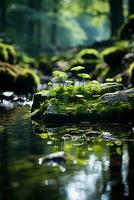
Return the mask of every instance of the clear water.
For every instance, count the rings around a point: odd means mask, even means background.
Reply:
[[[134,158],[133,125],[114,125],[114,129],[107,125],[104,131],[112,132],[121,135],[126,139],[122,142],[119,140],[112,142],[108,139],[105,141],[83,141],[79,143],[77,139],[69,140],[50,140],[50,138],[44,138],[34,134],[31,122],[29,118],[29,108],[22,107],[7,111],[1,110],[0,115],[0,199],[3,200],[93,200],[111,200],[134,199]],[[57,151],[64,151],[66,155],[66,161],[62,163],[49,163],[39,164],[39,158]]]

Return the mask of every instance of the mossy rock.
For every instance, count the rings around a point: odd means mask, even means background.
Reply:
[[[112,68],[112,70],[119,69],[122,67],[122,61],[126,53],[127,53],[127,49],[125,48],[119,48],[115,46],[111,47],[110,47],[102,51],[103,58],[105,63],[107,63],[110,68]]]
[[[97,62],[100,57],[100,56],[99,52],[95,49],[84,49],[80,51],[77,56],[83,59],[84,60],[89,60],[94,62],[95,60]]]
[[[92,81],[86,86],[75,86],[72,90],[66,86],[59,86],[55,88],[48,92],[47,91],[43,91],[34,95],[33,102],[31,118],[34,121],[40,124],[44,123],[50,125],[48,124],[53,124],[76,123],[84,121],[93,122],[115,122],[134,121],[134,89],[123,90],[123,85],[116,83],[107,83],[101,84],[96,81]]]
[[[0,61],[2,62],[6,62],[12,64],[16,63],[16,51],[14,47],[14,46],[8,44],[0,43]]]
[[[134,38],[134,14],[132,15],[128,18],[128,22],[127,22],[120,28],[119,32],[119,36],[121,40],[133,40]]]
[[[3,91],[13,91],[17,93],[26,93],[35,91],[40,81],[39,80],[38,75],[37,77],[36,73],[29,69],[25,69],[20,67],[20,66],[13,65],[6,63],[0,63],[0,90]]]
[[[96,66],[100,61],[101,63],[101,58],[99,52],[97,50],[93,49],[84,49],[82,50],[77,54],[75,58],[73,58],[70,62],[70,68],[72,68],[78,66],[82,66],[85,68],[80,72],[84,73],[88,73],[94,71]],[[76,72],[72,72],[73,76],[76,76]]]
[[[16,79],[17,75],[15,70],[10,64],[4,63],[0,63],[0,90],[3,91],[9,90],[9,91],[13,89],[15,86]]]
[[[30,93],[35,91],[40,82],[39,78],[36,74],[36,73],[29,69],[24,69],[19,72],[18,73],[16,80],[15,91],[18,93],[27,93],[31,92]]]

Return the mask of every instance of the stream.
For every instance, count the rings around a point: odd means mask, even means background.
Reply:
[[[104,141],[89,140],[88,142],[84,140],[80,142],[75,138],[72,140],[55,140],[47,137],[45,133],[41,136],[33,132],[32,123],[30,119],[30,110],[28,106],[19,107],[8,110],[1,110],[0,113],[0,200],[78,200],[111,200],[134,199],[134,128],[133,124],[114,124],[112,127],[108,125],[104,127],[106,133],[108,133],[123,135],[124,140],[119,139],[114,142],[108,140]],[[40,159],[47,155],[54,153],[55,152],[65,152],[65,158],[59,162],[40,162]]]

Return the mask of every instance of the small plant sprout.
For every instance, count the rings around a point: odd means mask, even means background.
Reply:
[[[122,77],[121,76],[117,76],[115,79],[117,83],[121,83],[122,81]]]
[[[77,66],[72,68],[71,67],[71,71],[77,71],[77,72],[83,69],[85,69],[85,67],[81,66]]]
[[[65,82],[68,86],[73,84],[74,82],[70,80],[66,80]]]
[[[76,103],[76,112],[77,112],[79,105],[79,101],[84,98],[84,96],[80,94],[76,94],[75,96],[77,100]]]
[[[110,78],[108,78],[104,81],[109,82],[114,82],[114,79]]]
[[[49,88],[52,86],[52,82],[48,82],[48,84],[47,84]]]
[[[54,71],[53,74],[55,77],[51,80],[57,81],[57,83],[63,83],[64,85],[64,83],[68,78],[68,77],[67,73],[60,71]]]
[[[79,77],[83,79],[83,87],[84,85],[85,79],[90,79],[91,77],[89,74],[85,73],[82,73],[78,74],[78,78]]]
[[[77,66],[72,68],[71,67],[71,71],[76,71],[77,73],[77,78],[78,76],[78,71],[83,70],[81,69],[85,69],[85,67],[81,66]],[[80,86],[80,81],[79,84]],[[79,80],[78,79],[78,81],[79,81]]]
[[[47,86],[48,84],[49,95],[52,88],[52,84],[53,86],[52,82],[48,82]]]

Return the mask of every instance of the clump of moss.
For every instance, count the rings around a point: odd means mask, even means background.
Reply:
[[[23,65],[24,67],[24,65],[32,68],[36,68],[34,69],[38,68],[38,64],[35,58],[31,57],[24,53],[18,53],[17,56],[17,63],[19,63],[19,65]]]
[[[26,93],[35,91],[40,81],[39,80],[38,75],[37,77],[36,73],[29,69],[24,69],[19,66],[13,65],[6,63],[0,63],[0,90],[3,91],[13,91],[17,93]]]
[[[91,81],[86,85],[82,85],[74,86],[69,84],[65,85],[60,84],[56,87],[52,88],[48,91],[45,90],[34,95],[34,97],[32,109],[32,118],[38,118],[38,119],[42,118],[45,113],[46,118],[51,112],[51,116],[52,115],[58,114],[58,118],[62,118],[61,114],[62,115],[64,115],[63,118],[63,122],[65,115],[69,115],[69,119],[67,116],[67,120],[72,119],[74,119],[77,115],[77,117],[82,114],[83,115],[91,113],[94,114],[94,112],[98,114],[97,108],[99,108],[99,106],[102,101],[100,97],[104,94],[114,92],[123,89],[123,85],[116,83],[107,83],[103,84],[98,82],[99,81]]]
[[[0,61],[2,62],[6,62],[12,64],[14,64],[16,61],[16,51],[13,45],[6,44],[4,43],[0,43]]]
[[[92,62],[97,62],[100,56],[98,51],[95,49],[85,49],[81,50],[78,54],[78,57],[82,58],[84,60],[89,60],[90,62],[94,61]]]
[[[89,121],[118,121],[127,120],[129,115],[131,120],[133,118],[131,114],[134,114],[134,89],[117,91],[121,89],[120,83],[119,85],[114,83],[113,86],[109,84],[105,83],[106,84],[101,84],[97,82],[92,82],[85,87],[81,86],[73,86],[69,87],[60,85],[48,92],[38,94],[38,93],[34,95],[34,100],[32,110],[32,119],[36,121],[42,121],[48,123],[55,123],[59,122],[64,123],[68,122]],[[35,98],[37,94],[38,98]]]

